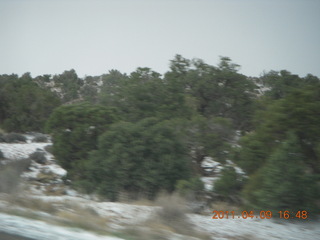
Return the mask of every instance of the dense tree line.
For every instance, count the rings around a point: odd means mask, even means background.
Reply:
[[[213,191],[226,199],[243,199],[250,207],[273,210],[310,210],[319,208],[320,137],[320,79],[310,74],[303,78],[284,70],[265,73],[260,78],[251,78],[239,73],[239,66],[226,57],[221,57],[219,66],[212,66],[199,59],[187,59],[177,54],[170,62],[170,69],[163,76],[149,68],[140,68],[128,75],[114,69],[100,76],[87,76],[83,79],[79,78],[73,69],[58,75],[46,75],[33,78],[28,73],[19,78],[15,75],[0,75],[0,123],[2,128],[8,131],[17,131],[42,130],[46,124],[46,131],[52,134],[54,143],[53,151],[60,164],[69,171],[69,177],[76,186],[88,192],[96,192],[113,200],[117,199],[120,193],[128,193],[133,197],[144,194],[152,199],[160,190],[173,191],[177,189],[198,191],[202,187],[197,178],[203,174],[201,163],[208,156],[222,163],[228,159],[239,165],[245,172],[248,177],[239,176],[232,166],[225,168]],[[262,84],[267,90],[260,94],[258,83]]]
[[[41,88],[34,82],[29,73],[26,73],[19,78],[17,75],[0,75],[0,123],[1,127],[8,131],[15,131],[19,132],[32,131],[44,131],[44,124],[54,109],[60,105],[60,99],[47,89]]]

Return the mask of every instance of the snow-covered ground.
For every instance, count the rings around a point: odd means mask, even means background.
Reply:
[[[42,149],[46,146],[50,144],[48,143],[0,143],[0,149],[3,153],[5,158],[19,160],[27,157],[38,149]]]
[[[54,156],[48,152],[44,150],[45,147],[52,144],[51,142],[45,143],[38,143],[32,142],[33,135],[26,135],[27,141],[26,143],[0,143],[0,149],[6,159],[9,159],[9,161],[18,161],[29,157],[29,155],[39,150],[44,151],[46,159],[48,160],[48,164],[39,164],[34,161],[33,160],[30,167],[30,171],[23,173],[22,177],[29,178],[35,178],[41,172],[48,173],[52,173],[59,176],[64,176],[68,173],[57,164],[56,164],[54,160]]]
[[[130,225],[139,224],[144,222],[148,220],[155,212],[160,207],[138,205],[121,203],[113,202],[102,202],[94,201],[90,199],[81,196],[68,196],[33,196],[34,199],[39,199],[45,202],[57,204],[57,203],[68,204],[68,203],[75,204],[85,209],[91,209],[101,217],[107,219],[108,219],[108,227],[115,230],[122,229],[124,225]]]
[[[282,239],[291,240],[300,239],[309,240],[320,239],[320,221],[301,220],[294,222],[289,222],[285,220],[249,219],[236,218],[234,219],[213,219],[209,209],[206,215],[191,214],[187,214],[187,217],[192,224],[195,230],[199,232],[208,233],[213,240],[233,240],[238,239],[259,240]],[[149,220],[159,208],[155,206],[147,206],[119,203],[94,201],[92,197],[81,195],[71,189],[67,189],[64,195],[56,196],[46,196],[38,185],[32,185],[32,179],[36,178],[39,173],[44,172],[51,172],[60,177],[65,175],[66,171],[56,164],[51,154],[47,153],[47,163],[43,164],[32,162],[29,171],[23,174],[24,178],[30,181],[29,196],[30,201],[35,200],[51,203],[60,206],[75,205],[79,205],[80,207],[93,210],[100,217],[107,219],[106,228],[116,231],[120,231],[127,226],[139,227]],[[77,229],[54,226],[46,222],[27,219],[15,216],[11,216],[6,214],[0,214],[0,232],[2,231],[38,240],[80,240],[84,239],[97,240],[115,240],[119,238],[98,235]],[[32,143],[30,140],[26,143],[18,143],[14,144],[0,143],[0,149],[6,158],[15,159],[22,159],[27,157],[38,149],[42,149],[50,143]],[[217,171],[221,171],[221,166],[210,159],[206,159],[206,166],[213,166]],[[212,188],[215,177],[202,178],[208,189]],[[0,208],[7,209],[11,203],[0,200]],[[173,232],[171,239],[187,239],[187,237],[183,238],[177,238]],[[227,164],[233,165],[232,161]],[[240,170],[236,171],[241,174]]]
[[[230,219],[212,219],[211,216],[204,216],[193,214],[188,216],[190,220],[197,228],[205,232],[209,232],[214,240],[240,239],[271,240],[269,239],[301,240],[301,239],[308,240],[320,239],[320,221],[312,222],[304,220],[293,223],[283,219],[276,222],[270,219],[262,219],[250,218],[244,219],[240,218]],[[245,236],[247,238],[240,238]]]

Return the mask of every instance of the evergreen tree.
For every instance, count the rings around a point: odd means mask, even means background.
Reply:
[[[221,177],[215,182],[213,190],[217,193],[221,195],[226,198],[230,198],[233,199],[233,197],[238,195],[242,187],[244,179],[241,176],[240,177],[232,166],[228,166],[223,169],[221,173]]]
[[[134,197],[141,193],[146,195],[152,198],[161,189],[169,191],[173,191],[177,181],[181,179],[189,179],[190,162],[187,157],[186,149],[182,141],[174,131],[164,123],[154,118],[148,118],[136,123],[120,122],[112,125],[108,131],[99,138],[98,150],[92,154],[88,163],[88,178],[93,185],[85,184],[93,190],[95,190],[113,200],[117,199],[120,192],[128,192]]]
[[[164,79],[166,82],[170,83],[175,87],[176,91],[182,93],[192,99],[198,113],[207,118],[222,117],[232,119],[233,123],[235,129],[247,130],[251,128],[251,119],[255,108],[254,103],[254,90],[255,86],[252,81],[245,76],[237,73],[239,65],[232,63],[230,59],[226,57],[221,58],[218,67],[212,66],[199,59],[188,60],[178,55],[171,62],[170,67],[171,71],[167,72]]]
[[[316,184],[311,180],[313,179],[312,175],[307,173],[308,169],[304,162],[305,157],[302,152],[298,139],[293,133],[289,133],[287,139],[268,159],[265,166],[259,172],[261,175],[261,185],[256,188],[258,189],[250,189],[257,192],[255,194],[256,198],[256,202],[253,202],[254,205],[262,209],[277,210],[285,210],[292,211],[305,210],[309,211],[314,209],[319,189]],[[255,181],[255,178],[248,181]]]
[[[41,88],[34,82],[29,73],[25,73],[20,79],[17,75],[8,76],[4,75],[0,76],[0,123],[5,130],[10,131],[24,132],[27,131],[43,131],[44,125],[47,119],[55,108],[60,105],[59,99],[52,93],[48,90]]]
[[[99,105],[93,105],[86,103],[80,103],[82,104],[67,105],[57,108],[50,117],[47,122],[46,128],[48,132],[52,134],[53,138],[53,153],[62,167],[69,171],[71,177],[75,178],[79,178],[84,174],[83,161],[87,160],[89,152],[96,149],[99,135],[106,131],[109,125],[114,122],[116,118],[113,110]]]

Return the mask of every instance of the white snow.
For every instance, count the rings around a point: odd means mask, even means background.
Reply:
[[[214,168],[222,164],[218,163],[220,162],[215,161],[210,157],[205,157],[201,164],[201,167],[209,167]]]
[[[49,143],[0,143],[0,149],[3,153],[5,158],[18,160],[20,159],[27,158],[30,154],[34,152],[38,149],[42,149],[46,146],[51,144]]]
[[[213,189],[214,182],[220,178],[218,177],[202,177],[200,178],[201,180],[204,184],[204,186],[205,190],[210,191],[214,190]]]
[[[54,164],[49,164],[51,165],[47,165],[43,166],[43,171],[47,173],[52,173],[61,177],[65,176],[67,173],[67,171],[59,166],[60,165]]]
[[[222,171],[225,166],[229,166],[233,167],[238,175],[240,175],[245,176],[245,172],[243,170],[230,160],[226,160],[226,164],[222,165],[222,164],[214,160],[210,157],[205,157],[202,163],[201,162],[201,167],[205,168],[205,169],[210,175],[210,177],[202,177],[200,178],[204,184],[204,188],[208,191],[212,191],[214,187],[214,182],[219,179],[221,171]]]
[[[92,202],[86,206],[90,206],[94,210],[101,216],[104,217],[113,218],[114,226],[118,225],[118,228],[121,228],[121,225],[126,224],[136,224],[141,223],[149,219],[154,212],[159,208],[148,206],[141,206],[121,203],[109,202],[102,202],[98,203],[96,202]]]
[[[54,163],[54,156],[44,150],[45,147],[52,144],[51,142],[45,143],[35,143],[31,140],[35,137],[31,135],[24,135],[27,139],[27,143],[0,143],[0,149],[3,153],[4,157],[10,160],[19,160],[27,158],[31,154],[39,150],[45,151],[45,155],[48,161],[50,161],[48,165],[39,164],[33,161],[32,161],[28,172],[23,172],[22,177],[31,179],[35,179],[40,172],[47,173],[51,173],[61,177],[65,176],[67,173],[67,171],[58,165]]]

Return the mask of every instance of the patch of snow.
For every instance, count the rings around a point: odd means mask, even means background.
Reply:
[[[213,160],[213,158],[209,157],[205,157],[201,164],[201,167],[208,173],[210,173],[219,174],[223,168],[222,164],[218,162]]]
[[[61,177],[66,176],[67,172],[67,171],[58,165],[56,164],[49,164],[51,165],[46,165],[42,167],[43,171],[47,173],[52,173]]]
[[[209,157],[205,157],[201,164],[201,167],[209,167],[214,168],[220,165],[222,165],[218,162],[213,160],[213,158]]]
[[[201,180],[204,184],[204,186],[205,190],[210,191],[214,190],[213,189],[214,182],[220,178],[218,177],[202,177],[200,178]]]
[[[39,143],[31,142],[35,135],[29,134],[24,135],[27,139],[27,143],[0,143],[0,149],[4,155],[5,158],[12,160],[19,160],[23,159],[28,158],[30,154],[40,150],[45,152],[46,159],[50,162],[46,165],[37,163],[35,161],[31,161],[31,164],[29,168],[29,171],[25,171],[21,176],[26,179],[37,179],[38,173],[51,173],[55,175],[60,178],[66,176],[67,171],[58,165],[54,163],[54,156],[50,153],[44,150],[45,147],[52,144],[51,142],[43,143]]]
[[[242,175],[246,175],[242,168],[238,167],[234,162],[230,160],[226,160],[227,164],[225,165],[233,167],[237,174]]]
[[[66,189],[65,193],[66,191],[66,195],[70,196],[75,197],[79,195],[78,192],[72,189]]]
[[[246,175],[244,171],[239,167],[238,166],[234,166],[234,168],[237,174],[242,175]]]
[[[5,158],[18,160],[20,159],[27,158],[30,154],[34,152],[38,149],[42,149],[46,146],[52,144],[50,143],[0,143],[0,149],[3,153]]]
[[[158,207],[144,206],[134,205],[121,203],[111,202],[92,202],[87,205],[97,212],[100,216],[105,217],[114,218],[115,222],[121,225],[126,224],[135,224],[148,220]]]

